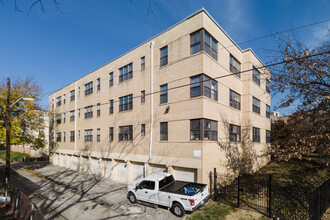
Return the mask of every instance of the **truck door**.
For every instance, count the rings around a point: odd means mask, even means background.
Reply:
[[[157,200],[155,187],[155,183],[154,181],[150,181],[144,180],[146,181],[143,181],[138,185],[136,193],[137,199],[143,201],[152,203],[157,204]]]

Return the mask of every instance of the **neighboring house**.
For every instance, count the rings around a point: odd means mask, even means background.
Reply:
[[[251,49],[241,50],[208,13],[202,9],[149,40],[101,67],[51,94],[49,98],[50,111],[54,113],[53,121],[56,125],[51,135],[56,142],[52,158],[54,164],[81,171],[99,174],[117,181],[128,183],[146,174],[166,169],[174,175],[176,179],[209,183],[209,172],[216,168],[218,172],[225,174],[235,172],[248,158],[251,170],[255,171],[268,162],[269,158],[261,156],[267,148],[266,137],[270,132],[270,74],[265,68],[256,70],[263,65]]]
[[[287,123],[287,121],[289,117],[290,116],[283,115],[285,116],[280,116],[280,113],[278,112],[271,112],[271,122],[274,123],[275,121],[282,120],[286,123]]]

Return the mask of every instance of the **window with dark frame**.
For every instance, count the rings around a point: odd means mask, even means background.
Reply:
[[[57,124],[61,124],[61,114],[57,114],[57,118],[56,122]]]
[[[61,132],[57,132],[56,139],[57,142],[61,142]]]
[[[230,89],[230,103],[229,103],[231,107],[235,108],[239,110],[241,109],[241,95],[237,93]]]
[[[85,95],[88,95],[93,93],[93,82],[88,82],[90,83],[85,84]]]
[[[97,140],[99,143],[100,139],[100,134],[101,136],[100,128],[98,128],[97,131]]]
[[[109,86],[113,86],[114,80],[113,76],[113,72],[112,72],[110,73],[109,74]]]
[[[74,101],[75,99],[75,90],[71,90],[73,91],[70,91],[70,101]]]
[[[127,125],[129,126],[120,126],[119,129],[119,141],[129,141],[133,140],[133,126],[131,125]]]
[[[61,105],[61,101],[62,97],[60,96],[61,97],[57,97],[57,104],[55,105],[60,106]]]
[[[168,64],[168,46],[166,46],[160,49],[160,66],[163,66]]]
[[[217,58],[217,43],[218,43],[208,32],[204,30],[204,51],[210,55],[210,56],[216,60],[217,60],[218,56]]]
[[[88,130],[84,130],[84,141],[93,141],[93,129],[86,129]]]
[[[97,105],[97,117],[99,117],[101,113],[101,107],[99,102]]]
[[[143,57],[145,56],[141,57],[141,70],[144,70],[145,68],[145,57]]]
[[[230,142],[240,142],[241,140],[241,127],[233,124],[230,124],[229,127],[229,138]]]
[[[63,98],[63,104],[67,103],[66,102],[66,95],[64,93]]]
[[[253,98],[252,102],[253,112],[260,114],[260,100],[254,97]]]
[[[100,78],[98,78],[97,81],[97,91],[100,91],[100,86],[101,86],[100,82]]]
[[[241,77],[240,75],[241,69],[241,65],[239,61],[234,57],[231,54],[230,57],[230,71],[233,73],[239,78]]]
[[[125,111],[133,109],[133,96],[131,93],[130,95],[124,96],[119,98],[119,112]]]
[[[113,100],[110,100],[109,103],[109,114],[111,114],[115,111],[114,110]]]
[[[260,85],[260,73],[254,66],[252,72],[253,73],[252,76],[253,81],[259,85]]]
[[[160,141],[168,141],[168,122],[160,122]]]
[[[141,124],[141,136],[145,136],[145,124]]]
[[[271,131],[270,130],[266,130],[266,143],[271,143]]]
[[[93,116],[93,106],[88,106],[86,107],[85,108],[85,113],[84,117],[85,119],[90,118],[94,117]]]
[[[145,90],[141,91],[141,103],[144,103],[145,101]]]
[[[75,121],[75,111],[73,110],[74,111],[70,111],[70,121]]]
[[[217,48],[218,41],[204,29],[201,29],[191,34],[190,35],[190,51],[191,55],[201,51],[204,51],[217,61],[218,57],[218,46]],[[202,41],[203,43],[203,44],[201,43]]]
[[[160,104],[165,103],[169,102],[168,101],[168,85],[166,84],[162,85],[160,87]]]
[[[66,132],[63,132],[63,142],[67,141],[66,140]]]
[[[212,99],[217,101],[218,99],[218,85],[216,80],[214,80],[206,75],[205,74],[201,74],[190,78],[191,79],[190,86],[190,96],[191,98],[199,96],[205,96]]]
[[[209,120],[210,119],[205,119],[201,118],[203,119],[191,119],[190,122],[190,140],[217,140],[218,134],[218,130],[217,121]]]
[[[260,142],[260,128],[253,127],[253,142]]]
[[[109,140],[110,142],[114,140],[114,134],[113,127],[109,127]]]
[[[270,112],[271,114],[270,110],[270,106],[266,104],[266,117],[269,118],[270,118]]]
[[[271,85],[269,80],[267,78],[266,81],[266,92],[270,93],[270,87]]]
[[[66,121],[66,113],[63,113],[63,123],[67,122]]]
[[[74,142],[75,140],[75,131],[70,131],[70,142]]]
[[[133,63],[129,63],[131,64],[126,65],[123,67],[119,69],[119,82],[122,82],[127,80],[133,78]]]

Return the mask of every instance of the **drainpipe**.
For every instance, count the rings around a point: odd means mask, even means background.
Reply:
[[[54,102],[53,115],[54,126],[53,130],[54,132],[53,136],[54,140],[53,138],[54,142],[54,150],[57,150],[55,149],[56,143],[56,134],[55,130],[56,126],[55,116],[56,104],[56,98],[55,100],[56,96],[56,93],[54,93],[53,98]]]
[[[144,164],[144,177],[146,177],[146,166],[147,164],[151,158],[152,148],[152,144],[153,126],[153,49],[154,43],[152,40],[150,43],[150,131],[149,148],[149,155],[147,160]]]
[[[77,99],[76,95],[77,87],[77,82],[75,82],[75,114],[74,112],[75,116],[74,114],[75,118],[75,144],[74,142],[75,146],[73,155],[75,155],[76,151],[77,143]]]

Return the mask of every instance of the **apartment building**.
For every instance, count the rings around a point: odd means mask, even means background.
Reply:
[[[270,74],[251,49],[241,50],[205,9],[201,9],[175,25],[110,62],[60,89],[49,96],[50,111],[53,115],[53,127],[51,135],[55,143],[51,160],[54,164],[81,171],[92,173],[124,183],[129,183],[140,177],[154,172],[166,170],[174,175],[177,180],[195,181],[209,183],[209,172],[216,168],[220,174],[236,173],[240,170],[256,170],[268,162],[268,158],[262,155],[267,150],[270,137]]]

